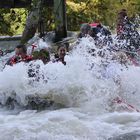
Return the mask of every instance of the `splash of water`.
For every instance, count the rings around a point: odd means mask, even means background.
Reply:
[[[7,66],[4,70],[0,72],[0,89],[1,93],[0,102],[4,105],[9,97],[14,97],[20,105],[25,106],[28,104],[27,96],[35,96],[47,99],[50,99],[57,103],[63,104],[64,106],[71,107],[83,107],[88,110],[92,110],[98,113],[100,113],[108,111],[112,111],[112,99],[118,96],[120,96],[131,103],[138,107],[139,107],[139,103],[137,102],[139,89],[135,85],[139,83],[138,79],[133,83],[133,78],[138,76],[139,67],[136,69],[132,66],[121,65],[117,59],[113,59],[114,53],[107,47],[99,48],[95,45],[95,41],[90,37],[86,37],[81,40],[79,44],[75,45],[70,53],[66,57],[67,65],[65,66],[60,63],[53,63],[51,62],[46,65],[44,65],[41,61],[31,62],[28,64],[20,63],[13,66]],[[39,81],[34,80],[36,79],[28,77],[28,70],[31,63],[34,63],[34,66],[40,65],[39,74],[37,74],[41,77]],[[135,70],[137,74],[132,77],[131,71]],[[128,82],[133,87],[128,92]],[[132,94],[131,99],[125,97],[131,96]],[[127,76],[124,75],[127,73]]]
[[[101,140],[106,140],[111,137],[124,133],[139,130],[140,121],[140,114],[135,112],[129,113],[124,111],[131,111],[127,108],[123,108],[125,107],[112,102],[114,98],[119,96],[126,102],[138,108],[140,107],[139,101],[140,97],[139,93],[140,91],[139,84],[140,68],[129,64],[128,59],[123,65],[120,60],[117,53],[113,51],[110,51],[110,46],[104,46],[102,49],[95,45],[95,41],[90,36],[82,39],[79,43],[75,45],[66,57],[67,66],[60,63],[53,63],[51,62],[45,65],[40,61],[30,62],[29,64],[19,63],[13,66],[7,66],[0,71],[0,101],[2,105],[5,105],[8,98],[11,97],[15,99],[20,106],[26,106],[29,101],[27,97],[40,97],[47,100],[50,99],[59,104],[63,104],[63,109],[55,110],[46,110],[37,113],[36,110],[20,110],[19,114],[16,108],[13,113],[4,108],[0,108],[0,126],[1,140],[12,140],[16,139],[21,140],[35,140],[45,139],[52,140],[52,139],[59,140],[94,140],[92,139]],[[37,80],[28,76],[28,71],[32,63],[35,67],[39,65],[40,67],[38,76],[41,78]],[[2,57],[3,62],[2,67],[8,57]],[[119,112],[123,110],[123,113]]]

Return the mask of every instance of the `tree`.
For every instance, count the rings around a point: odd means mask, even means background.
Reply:
[[[128,12],[128,14],[130,17],[136,14],[140,14],[139,12],[140,6],[140,1],[138,0],[67,0],[67,9],[68,25],[68,29],[71,30],[79,30],[80,24],[87,22],[94,22],[99,21],[104,24],[110,26],[113,30],[116,25],[116,17],[118,12],[122,9],[126,9]]]
[[[140,0],[66,0],[67,4],[67,16],[68,30],[76,31],[79,30],[81,24],[87,22],[87,23],[92,22],[100,21],[102,24],[110,26],[113,30],[116,26],[116,18],[117,14],[122,8],[127,10],[130,17],[135,15],[136,14],[140,14]],[[25,26],[25,22],[28,14],[33,10],[35,5],[39,0],[32,0],[32,4],[31,7],[24,9],[0,9],[0,35],[11,35],[22,34],[23,31]],[[44,22],[45,30],[47,31],[54,30],[55,26],[54,22],[53,7],[43,7],[45,8],[41,8],[42,17]],[[47,1],[49,0],[44,0]]]
[[[21,32],[22,32],[25,25],[26,18],[27,12],[27,10],[22,8],[23,9],[0,9],[0,35],[9,35],[11,36],[17,34],[21,34]]]

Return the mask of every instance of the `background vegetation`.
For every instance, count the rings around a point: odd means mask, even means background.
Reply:
[[[122,9],[126,9],[128,12],[128,16],[132,17],[137,14],[139,14],[140,16],[140,0],[66,0],[67,2],[67,16],[68,30],[77,31],[82,23],[88,23],[92,22],[99,21],[105,25],[109,26],[112,29],[114,29],[116,25],[116,19],[117,13]],[[30,9],[25,9],[19,8],[21,9],[0,9],[0,35],[11,35],[9,36],[20,34],[22,33],[25,25],[26,18]],[[54,23],[53,8],[42,8],[42,15],[44,20],[46,32],[54,29]]]

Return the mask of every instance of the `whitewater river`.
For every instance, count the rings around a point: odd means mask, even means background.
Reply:
[[[127,66],[119,64],[117,61],[111,61],[111,55],[108,51],[107,61],[100,57],[96,57],[90,54],[89,55],[89,50],[95,48],[94,41],[90,38],[83,38],[80,44],[74,45],[74,49],[66,57],[67,66],[60,63],[48,63],[46,66],[39,61],[35,62],[35,65],[40,65],[40,76],[42,73],[47,81],[46,83],[43,79],[39,81],[32,82],[32,79],[28,77],[28,68],[29,64],[20,63],[12,67],[8,66],[2,71],[2,68],[8,56],[1,58],[0,64],[1,68],[0,75],[0,100],[1,104],[0,111],[0,140],[109,140],[107,139],[113,140],[117,136],[132,132],[140,132],[140,113],[136,111],[140,110],[140,67],[133,66],[129,65]],[[38,96],[47,99],[53,100],[59,107],[50,108],[40,111],[28,109],[21,108],[27,104],[26,96]],[[13,96],[20,105],[12,109],[8,109],[5,105],[6,99]],[[113,101],[117,97],[121,98],[124,102],[120,104]],[[123,140],[121,139],[115,139],[118,140]],[[133,140],[137,139],[129,139]]]

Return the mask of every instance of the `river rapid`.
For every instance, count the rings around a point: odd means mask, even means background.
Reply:
[[[40,60],[33,63],[40,66],[40,75],[44,75],[43,78],[38,81],[34,81],[28,77],[28,72],[29,64],[20,63],[13,66],[13,67],[7,65],[3,71],[3,66],[8,57],[12,56],[13,53],[0,58],[0,100],[1,104],[0,111],[0,140],[107,140],[110,138],[123,134],[131,132],[140,131],[140,113],[138,112],[140,108],[140,67],[128,64],[129,65],[120,64],[119,61],[112,59],[114,54],[107,49],[104,50],[104,57],[99,57],[98,54],[99,50],[95,44],[94,40],[89,37],[81,39],[80,43],[73,45],[73,48],[66,57],[67,66],[60,63],[54,63],[50,62],[45,66]],[[36,96],[52,100],[59,106],[57,107],[50,107],[40,111],[28,109],[24,109],[20,106],[24,106],[28,103],[26,96]],[[5,104],[7,97],[14,97],[19,104],[13,109],[9,109]],[[121,103],[115,102],[113,101],[118,97],[124,101]],[[94,48],[95,52],[91,52]]]

